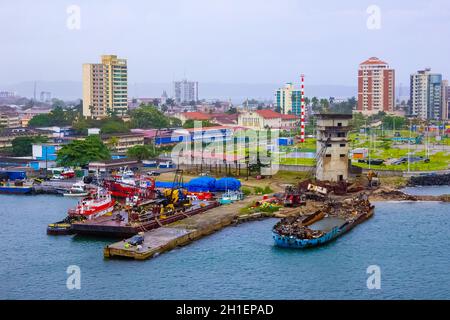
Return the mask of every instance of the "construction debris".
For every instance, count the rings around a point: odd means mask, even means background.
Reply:
[[[367,196],[368,195],[362,194],[355,197],[342,200],[344,201],[327,200],[321,208],[308,217],[288,217],[283,219],[274,226],[274,231],[283,236],[290,236],[301,239],[312,239],[322,237],[328,230],[315,230],[309,227],[324,218],[338,218],[348,222],[353,221],[359,214],[367,212],[372,208]]]

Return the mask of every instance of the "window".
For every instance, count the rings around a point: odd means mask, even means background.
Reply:
[[[326,147],[332,147],[332,144],[326,144]]]
[[[326,154],[326,156],[327,158],[331,158],[331,154]]]
[[[344,158],[345,156],[345,154],[340,154],[340,158]]]
[[[342,126],[342,123],[337,123],[337,126],[340,127]]]
[[[340,147],[345,147],[347,145],[345,144],[340,144]]]
[[[337,137],[345,137],[346,136],[345,132],[338,132],[337,135]]]

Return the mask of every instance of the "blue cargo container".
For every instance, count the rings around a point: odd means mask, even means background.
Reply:
[[[22,180],[26,179],[26,172],[22,171],[2,171],[7,174],[9,180]]]
[[[283,137],[278,139],[278,143],[280,146],[284,146],[293,145],[293,139],[288,137]]]

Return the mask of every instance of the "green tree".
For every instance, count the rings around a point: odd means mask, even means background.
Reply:
[[[118,146],[119,142],[119,138],[114,136],[112,137],[110,137],[106,143],[106,144],[111,151],[115,149]]]
[[[319,99],[317,97],[313,97],[311,100],[311,105],[312,103],[313,110],[316,110],[319,105]]]
[[[235,107],[231,107],[225,112],[228,114],[236,114],[237,112],[237,108]]]
[[[47,127],[52,125],[51,123],[51,119],[48,114],[41,114],[35,116],[28,122],[28,126],[31,127]]]
[[[57,126],[64,126],[71,125],[74,120],[78,117],[79,113],[75,110],[64,110],[61,106],[57,105],[51,112],[47,114],[43,114],[35,116],[29,121],[28,125],[31,127],[36,127]]]
[[[127,154],[127,156],[134,159],[141,160],[153,158],[155,158],[158,154],[157,150],[149,147],[150,146],[144,145],[138,145],[132,147],[128,149]]]
[[[82,135],[87,135],[88,131],[89,126],[90,128],[88,121],[83,117],[81,117],[75,121],[72,125],[72,128],[77,134]]]
[[[142,105],[131,112],[131,123],[134,128],[166,128],[170,126],[170,119],[161,112],[155,107],[152,105]]]
[[[182,127],[182,121],[179,119],[174,117],[170,117],[170,126],[175,128],[180,127]]]
[[[52,108],[61,108],[61,109],[65,107],[65,102],[62,100],[55,98],[53,98],[52,101]]]
[[[57,156],[57,163],[62,166],[69,166],[73,167],[84,166],[93,161],[103,160],[107,160],[111,159],[110,151],[104,143],[103,143],[98,135],[88,136],[85,140],[75,140],[64,146],[58,151]]]
[[[108,118],[104,120],[103,119],[103,123],[100,127],[102,135],[103,134],[127,133],[130,131],[127,125],[124,121],[119,118],[113,117],[115,118]]]
[[[183,128],[187,129],[192,128],[194,128],[195,122],[194,120],[190,119],[183,124]],[[201,122],[201,126],[204,127],[210,127],[217,126],[217,124],[212,122],[208,120],[204,120],[202,121]]]
[[[169,106],[175,106],[175,100],[171,98],[168,98],[166,101],[166,105]]]
[[[18,137],[12,140],[12,147],[13,155],[18,157],[31,156],[32,154],[32,144],[39,143],[44,143],[48,141],[48,138],[43,136],[39,136],[35,137]]]

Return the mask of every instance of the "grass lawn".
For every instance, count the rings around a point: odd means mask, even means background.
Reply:
[[[280,158],[280,164],[289,165],[299,165],[310,166],[314,166],[315,163],[315,159],[305,158]]]
[[[433,155],[430,155],[430,162],[428,163],[421,162],[411,163],[410,166],[410,171],[423,171],[444,170],[449,168],[450,160],[450,156],[444,152],[439,152]],[[405,164],[395,165],[371,165],[370,168],[375,170],[379,169],[401,171],[408,171],[408,165],[406,162]],[[390,154],[397,154],[391,158],[406,156],[408,150],[390,149],[383,151]],[[364,168],[369,168],[369,164],[363,163],[353,163],[353,165],[358,166]],[[415,156],[424,156],[424,151],[420,152],[416,152]]]

